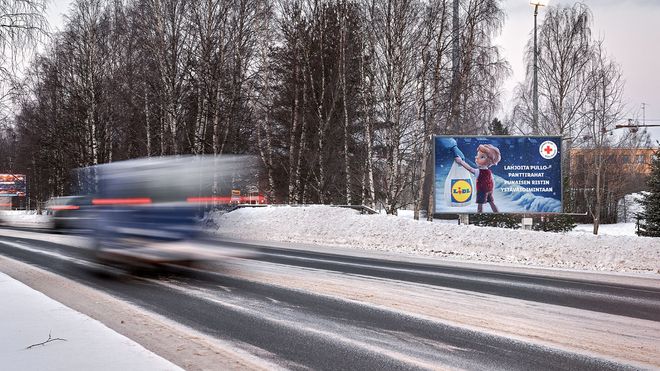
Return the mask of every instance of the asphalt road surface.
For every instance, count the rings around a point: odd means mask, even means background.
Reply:
[[[514,329],[517,313],[506,318],[500,332],[489,320],[502,307],[523,307],[557,313],[564,320],[563,310],[579,319],[595,317],[604,324],[613,320],[647,329],[646,336],[652,340],[660,337],[660,287],[630,285],[587,279],[552,278],[544,275],[452,266],[448,264],[422,264],[220,241],[218,245],[252,252],[251,257],[204,269],[171,267],[166,270],[108,279],[87,247],[53,241],[50,234],[26,232],[22,237],[4,236],[0,230],[0,255],[35,266],[109,294],[239,348],[274,365],[288,369],[355,370],[463,369],[586,370],[631,369],[660,367],[658,354],[628,359],[624,346],[620,353],[599,354],[597,346],[584,350],[545,340],[532,328],[521,330],[510,336],[506,322]],[[447,307],[459,314],[467,305],[452,306],[452,297],[462,295],[477,308],[483,306],[480,323],[463,323],[441,318],[432,310]],[[391,298],[385,301],[362,299],[374,296]]]

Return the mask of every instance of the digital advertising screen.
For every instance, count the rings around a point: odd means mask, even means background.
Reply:
[[[492,213],[561,213],[562,206],[561,136],[434,136],[435,160],[434,166],[435,214]]]
[[[21,174],[0,174],[0,196],[12,197],[15,196],[25,196],[27,188],[26,179],[25,175]]]

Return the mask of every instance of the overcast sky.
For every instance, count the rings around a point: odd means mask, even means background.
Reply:
[[[641,103],[646,103],[646,112],[647,124],[660,124],[660,73],[657,69],[660,65],[660,28],[657,23],[660,19],[660,0],[583,0],[582,2],[589,6],[593,15],[593,36],[603,39],[610,57],[620,64],[626,82],[625,93],[628,112],[625,118],[642,118]],[[505,96],[505,107],[514,86],[524,79],[523,49],[533,29],[533,9],[528,0],[504,0],[503,4],[507,16],[503,30],[497,41],[513,70],[513,76],[504,84]],[[549,4],[573,4],[573,1],[550,0]],[[542,7],[538,15],[541,23],[546,11]],[[654,137],[660,137],[660,128],[653,129]]]
[[[621,65],[626,82],[625,94],[628,111],[625,118],[642,118],[641,104],[646,102],[646,112],[647,124],[660,124],[660,46],[660,27],[657,23],[660,19],[660,0],[582,0],[591,9],[593,16],[593,35],[604,40],[604,44],[612,58]],[[524,79],[523,50],[533,28],[533,9],[528,0],[503,0],[502,4],[507,15],[501,35],[495,39],[511,66],[513,74],[504,84],[504,107],[508,109],[513,87]],[[67,12],[71,0],[50,0],[48,15],[52,28],[61,28],[63,21],[62,14]],[[549,0],[551,5],[576,3],[574,1],[556,0]],[[543,19],[546,11],[541,7],[539,14],[539,24]],[[653,130],[654,137],[660,138],[660,127]]]

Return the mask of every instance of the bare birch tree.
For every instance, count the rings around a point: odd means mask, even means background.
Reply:
[[[416,152],[419,156],[419,174],[417,182],[417,189],[414,193],[414,218],[418,220],[423,201],[427,202],[430,208],[431,203],[432,185],[430,181],[428,167],[431,158],[431,136],[438,130],[439,122],[448,118],[444,110],[447,90],[443,87],[449,79],[450,70],[446,67],[449,58],[449,50],[453,43],[449,26],[450,9],[446,1],[433,1],[425,6],[422,29],[421,63],[417,75],[417,114],[420,125]],[[427,207],[427,219],[432,220],[432,211]],[[425,192],[429,196],[424,200]]]
[[[108,161],[101,157],[101,147],[105,145],[107,126],[99,121],[99,105],[102,86],[101,81],[109,70],[107,62],[107,55],[101,55],[104,42],[103,38],[107,37],[107,30],[100,29],[108,24],[104,14],[104,9],[106,5],[104,0],[95,0],[87,1],[79,0],[74,3],[74,11],[69,23],[69,27],[64,38],[65,47],[69,53],[69,62],[68,66],[71,78],[69,81],[78,92],[81,99],[81,108],[84,113],[82,119],[85,141],[87,149],[83,165],[94,165]]]
[[[223,71],[227,49],[228,14],[229,2],[224,0],[206,0],[199,3],[197,7],[192,7],[190,15],[192,41],[190,45],[193,62],[189,71],[195,76],[190,81],[194,81],[197,99],[196,106],[196,113],[194,129],[193,149],[195,153],[204,153],[209,131],[212,131],[220,125],[220,109],[219,98],[222,88]]]
[[[143,17],[145,21],[143,32],[150,36],[148,47],[152,54],[158,70],[161,113],[161,145],[160,154],[178,154],[180,147],[179,142],[179,131],[181,123],[182,101],[186,87],[184,83],[184,75],[189,62],[186,52],[187,39],[190,35],[186,31],[185,26],[190,4],[183,0],[146,0]]]
[[[48,23],[45,17],[47,0],[0,0],[0,119],[6,123],[11,119],[11,97],[21,92],[16,89],[20,84],[16,76],[17,67],[21,66],[25,56],[32,56],[32,52],[48,31]]]
[[[255,69],[255,79],[250,90],[255,91],[255,97],[252,102],[256,124],[256,138],[259,155],[265,167],[268,187],[265,192],[271,200],[274,199],[277,186],[275,178],[276,166],[274,156],[274,98],[275,94],[274,89],[275,83],[273,67],[271,63],[270,52],[270,46],[274,43],[276,32],[276,25],[273,5],[264,10],[264,15],[256,31],[259,35],[257,45],[255,46],[257,55]]]
[[[339,56],[340,61],[339,70],[339,81],[341,88],[341,96],[343,112],[343,143],[344,161],[345,183],[345,190],[346,204],[350,205],[352,203],[351,192],[351,168],[349,148],[349,133],[350,121],[348,107],[349,104],[347,90],[347,77],[348,73],[347,68],[347,58],[349,37],[348,18],[349,17],[347,0],[338,0],[336,5],[339,22],[339,28],[340,36],[339,47],[340,51]]]
[[[499,106],[499,88],[503,80],[509,73],[508,63],[501,57],[498,46],[493,45],[493,38],[500,30],[504,21],[504,13],[498,0],[462,0],[459,7],[454,6],[452,10],[453,24],[456,20],[455,14],[458,10],[458,27],[453,26],[451,38],[452,42],[452,58],[451,63],[452,75],[447,98],[447,111],[449,115],[440,130],[444,133],[461,134],[477,134],[486,131],[487,126]]]
[[[571,147],[578,144],[583,134],[582,118],[583,106],[590,92],[587,81],[592,51],[591,22],[591,13],[588,7],[580,2],[570,6],[558,5],[549,7],[539,30],[538,53],[538,66],[539,134],[552,135],[560,135],[564,140],[564,147],[562,153],[562,168],[569,178],[562,181],[570,186],[570,159]],[[532,100],[531,96],[534,53],[532,40],[527,43],[525,58],[527,67],[526,82],[517,88],[517,102],[513,112],[514,122],[519,130],[525,134],[531,131],[533,119]],[[569,193],[564,192],[565,210],[570,211],[573,203]]]
[[[613,180],[605,178],[609,175],[605,170],[612,165],[616,158],[610,148],[623,144],[626,138],[613,137],[612,131],[617,123],[621,120],[624,108],[623,101],[624,83],[619,66],[614,62],[608,59],[603,48],[602,42],[598,42],[594,47],[594,52],[590,61],[587,83],[589,92],[585,100],[584,108],[586,129],[588,134],[588,147],[592,149],[591,163],[586,173],[591,175],[593,182],[593,205],[590,211],[593,221],[593,233],[598,234],[601,217],[601,209],[606,187]]]
[[[415,70],[417,59],[416,51],[419,44],[420,5],[417,1],[403,0],[393,0],[382,3],[376,2],[368,3],[367,23],[372,33],[380,36],[373,39],[375,92],[382,130],[378,130],[377,139],[381,144],[384,157],[378,164],[381,172],[383,201],[388,214],[396,214],[398,208],[404,204],[403,198],[406,179],[403,169],[407,161],[405,152],[410,144],[410,123],[415,123]]]

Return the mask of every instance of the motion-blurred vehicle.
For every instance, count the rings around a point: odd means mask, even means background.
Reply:
[[[212,195],[231,191],[240,181],[253,181],[255,169],[249,157],[233,156],[212,157],[200,156],[175,156],[129,160],[79,169],[78,181],[86,190],[92,206],[89,211],[94,220],[91,235],[94,239],[95,255],[99,262],[124,268],[155,268],[168,264],[188,265],[217,260],[231,254],[226,250],[222,250],[208,238],[199,224],[200,215],[218,198]]]
[[[51,218],[51,224],[52,228],[57,230],[66,229],[85,229],[90,228],[91,219],[88,210],[91,205],[90,197],[84,196],[63,196],[61,197],[54,197],[49,200],[46,205],[46,209]]]

